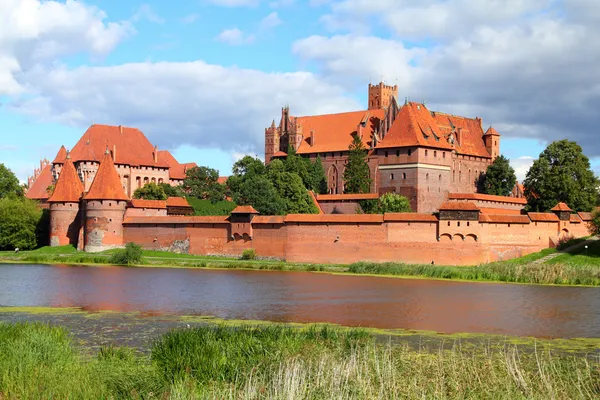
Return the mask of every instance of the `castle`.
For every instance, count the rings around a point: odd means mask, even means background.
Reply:
[[[500,134],[491,126],[484,132],[481,118],[467,118],[428,110],[425,104],[408,102],[401,106],[397,103],[398,87],[381,84],[368,86],[368,110],[313,116],[291,117],[289,107],[283,107],[280,121],[277,127],[274,120],[269,128],[265,128],[265,162],[269,163],[273,159],[286,157],[289,150],[294,149],[297,154],[313,159],[320,156],[325,169],[329,194],[344,194],[344,170],[348,154],[348,148],[355,135],[359,136],[368,152],[368,161],[372,183],[371,192],[379,195],[388,192],[395,192],[407,197],[414,212],[435,212],[450,193],[476,193],[478,179],[499,154]]]

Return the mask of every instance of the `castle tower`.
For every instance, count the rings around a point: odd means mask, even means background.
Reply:
[[[65,150],[66,155],[60,176],[56,184],[54,191],[48,201],[50,204],[50,246],[61,246],[70,244],[77,247],[81,219],[80,214],[80,201],[83,190],[83,186],[71,161],[69,154]]]
[[[64,145],[63,144],[60,149],[52,163],[52,170],[53,182],[57,182],[58,179],[66,159],[67,155],[67,151]]]
[[[275,153],[280,152],[280,138],[278,130],[275,124],[274,119],[270,127],[265,129],[265,164],[269,164]]]
[[[386,109],[389,107],[392,101],[392,97],[397,98],[398,94],[398,89],[397,85],[392,86],[386,85],[382,82],[378,83],[380,84],[374,85],[369,84],[368,91],[368,110]]]
[[[86,252],[96,252],[123,246],[123,225],[124,215],[128,198],[124,191],[108,147],[101,161],[89,191],[85,197],[85,218],[84,239]]]
[[[483,138],[485,143],[485,147],[492,157],[492,162],[499,156],[500,152],[500,135],[491,125],[483,136]]]

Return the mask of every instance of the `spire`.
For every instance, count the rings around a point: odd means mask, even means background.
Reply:
[[[75,168],[70,158],[69,154],[68,152],[61,172],[52,195],[48,200],[48,202],[79,202],[83,191],[84,190],[83,185],[78,176]]]
[[[85,197],[86,200],[129,200],[123,189],[121,181],[117,172],[112,158],[108,146],[96,174],[89,191]]]
[[[66,159],[67,152],[64,145],[62,146],[61,146],[53,162],[53,164],[63,164],[65,161],[65,157]]]
[[[271,128],[276,128],[275,122],[274,118],[272,121]]]

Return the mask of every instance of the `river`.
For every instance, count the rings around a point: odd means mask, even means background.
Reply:
[[[225,319],[261,320],[281,322],[326,322],[349,326],[359,326],[392,329],[428,330],[447,333],[466,332],[554,338],[587,337],[600,337],[600,288],[523,285],[393,278],[326,274],[320,273],[162,268],[128,268],[124,267],[0,264],[0,306],[43,307],[80,307],[88,311],[138,312],[156,314],[212,316]]]

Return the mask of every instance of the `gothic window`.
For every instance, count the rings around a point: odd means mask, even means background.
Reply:
[[[434,158],[438,157],[437,156],[437,151],[434,151]]]
[[[394,180],[394,176],[393,172],[390,176],[390,179],[393,180]]]

